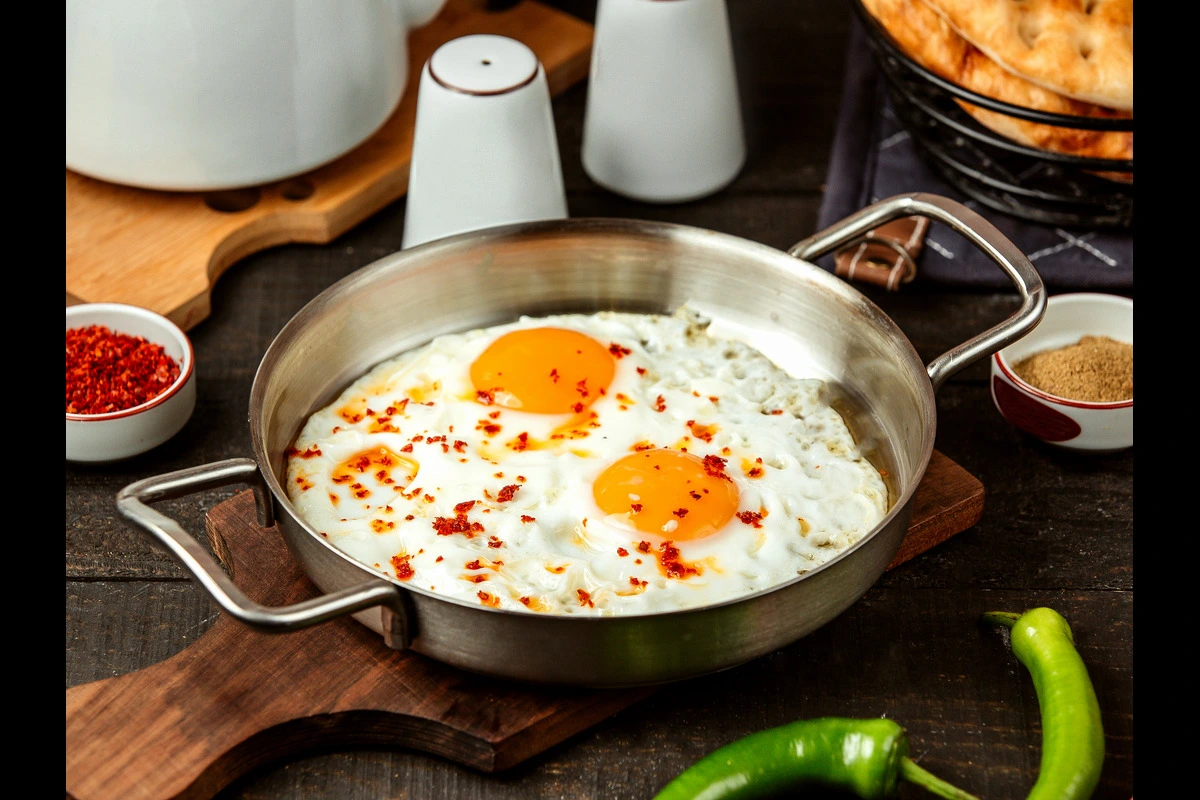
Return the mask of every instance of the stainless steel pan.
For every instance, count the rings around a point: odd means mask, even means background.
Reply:
[[[520,224],[459,235],[385,257],[331,286],[293,317],[269,346],[253,382],[249,412],[254,458],[226,460],[146,479],[127,486],[116,500],[120,514],[171,552],[227,614],[259,630],[285,632],[351,614],[395,649],[407,648],[468,670],[527,681],[592,686],[620,686],[672,681],[738,665],[801,638],[847,609],[879,578],[899,548],[911,514],[911,499],[931,457],[936,431],[935,391],[950,374],[1012,342],[1035,326],[1046,309],[1042,281],[1026,257],[989,222],[960,204],[934,195],[910,194],[881,201],[783,251],[706,229],[643,221],[579,219]],[[890,511],[876,529],[824,566],[772,588],[716,605],[674,612],[612,617],[570,617],[499,610],[446,597],[383,577],[333,547],[300,519],[283,486],[285,451],[308,416],[377,363],[446,333],[507,322],[521,315],[610,310],[669,313],[686,301],[701,306],[785,366],[827,381],[871,457],[892,476]],[[1012,317],[925,364],[891,319],[853,287],[810,262],[890,220],[922,214],[949,226],[985,252],[1010,277],[1024,301]],[[248,600],[205,547],[149,503],[233,483],[252,485],[263,525],[276,524],[290,551],[324,595],[288,607],[264,607]]]

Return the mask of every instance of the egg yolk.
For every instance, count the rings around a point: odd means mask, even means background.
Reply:
[[[492,404],[529,412],[551,414],[579,412],[592,404],[611,383],[615,369],[614,359],[607,348],[587,335],[572,330],[556,328],[536,328],[511,331],[492,342],[471,365],[470,375],[474,388]]]
[[[630,454],[613,463],[593,483],[593,494],[599,507],[608,514],[628,513],[630,521],[637,530],[675,540],[690,540],[707,536],[721,529],[733,518],[738,506],[739,496],[737,488],[724,473],[710,469],[703,459],[691,454],[667,449],[654,449]]]

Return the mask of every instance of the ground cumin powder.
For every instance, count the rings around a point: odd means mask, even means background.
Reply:
[[[1133,399],[1133,345],[1105,336],[1087,335],[1074,344],[1033,354],[1014,364],[1013,369],[1023,381],[1043,391],[1062,398],[1094,402],[1110,402]]]

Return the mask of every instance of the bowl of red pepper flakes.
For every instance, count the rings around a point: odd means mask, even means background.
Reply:
[[[141,454],[167,441],[186,425],[194,409],[196,396],[194,352],[189,338],[176,324],[160,314],[138,306],[116,303],[88,303],[66,307],[66,460],[76,462],[112,462]]]

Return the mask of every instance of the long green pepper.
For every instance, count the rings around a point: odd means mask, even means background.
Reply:
[[[984,620],[1010,629],[1012,651],[1031,674],[1039,703],[1043,734],[1042,754],[1038,777],[1026,800],[1087,800],[1098,785],[1105,753],[1105,743],[1098,701],[1084,662],[1075,648],[1072,633],[1068,623],[1059,613],[1049,608],[1035,608],[1020,614],[1005,612],[988,612],[983,615]]]
[[[798,721],[749,735],[714,751],[683,772],[656,795],[653,800],[748,800],[775,796],[786,791],[813,785],[846,790],[865,800],[880,800],[897,797],[901,779],[923,786],[932,793],[949,800],[979,800],[924,770],[908,757],[909,742],[902,726],[886,718],[862,719],[827,717]]]

